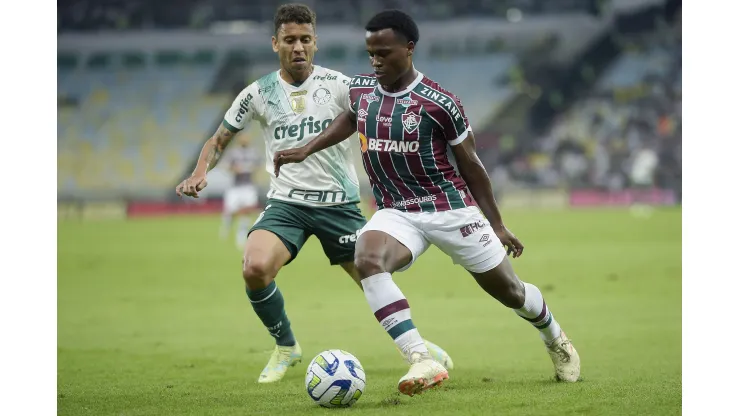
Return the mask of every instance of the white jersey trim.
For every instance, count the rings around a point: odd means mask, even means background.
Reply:
[[[404,90],[397,92],[392,93],[385,91],[379,83],[377,85],[378,90],[383,94],[392,97],[397,97],[405,95],[412,91],[422,80],[424,78],[424,74],[417,70],[417,76]]]
[[[448,142],[450,146],[455,146],[461,143],[468,137],[470,131],[471,133],[472,131],[470,125],[462,134],[455,139]]]

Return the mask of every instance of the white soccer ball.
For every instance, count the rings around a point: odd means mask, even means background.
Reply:
[[[354,355],[342,350],[334,349],[321,352],[312,360],[307,369],[305,381],[306,389],[310,397],[321,406],[330,408],[339,407],[348,407],[354,404],[364,392],[366,378],[364,370],[359,360]]]

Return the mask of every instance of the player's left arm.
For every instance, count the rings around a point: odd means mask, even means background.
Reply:
[[[508,250],[515,258],[521,256],[524,247],[520,241],[505,227],[501,214],[494,196],[489,176],[486,169],[477,154],[474,134],[469,130],[464,140],[451,147],[457,162],[458,170],[483,214],[489,221],[497,236]]]
[[[507,247],[509,253],[518,258],[522,253],[523,245],[505,226],[494,196],[489,176],[476,151],[475,138],[464,111],[463,105],[457,97],[448,93],[449,101],[443,102],[444,106],[439,107],[435,113],[437,122],[440,123],[443,134],[455,157],[459,173],[465,182],[483,214],[488,220],[502,244]]]

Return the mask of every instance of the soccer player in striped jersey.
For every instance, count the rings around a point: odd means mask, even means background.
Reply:
[[[279,152],[274,156],[276,175],[283,164],[300,162],[313,153],[342,142],[357,130],[365,168],[379,209],[360,232],[355,253],[355,264],[360,274],[366,298],[378,321],[406,354],[410,365],[408,373],[400,379],[398,387],[403,394],[414,395],[447,379],[449,372],[430,358],[419,333],[412,321],[408,302],[390,274],[407,268],[433,243],[470,273],[484,291],[534,326],[539,332],[554,365],[557,379],[574,383],[580,376],[580,360],[577,352],[548,307],[541,292],[535,285],[521,281],[514,271],[507,257],[507,251],[515,258],[523,254],[523,245],[505,225],[494,198],[488,174],[476,154],[474,136],[460,100],[414,67],[412,58],[419,35],[417,26],[410,16],[400,11],[392,10],[376,14],[366,26],[366,44],[374,74],[355,76],[350,85],[350,110],[343,113],[314,140],[303,147]],[[448,149],[452,150],[457,169],[448,156]]]
[[[254,173],[259,169],[260,165],[264,166],[264,156],[250,144],[250,137],[246,134],[241,134],[237,139],[237,146],[230,149],[223,157],[222,164],[226,164],[233,177],[233,181],[230,187],[225,191],[223,199],[223,209],[221,231],[221,238],[227,238],[231,232],[231,225],[234,217],[239,215],[236,237],[236,246],[243,251],[248,235],[250,223],[249,217],[258,209],[259,199],[258,190],[252,179]]]
[[[309,237],[316,235],[330,263],[342,267],[361,289],[360,278],[353,262],[357,231],[367,223],[359,208],[359,184],[352,160],[352,151],[350,142],[315,154],[304,164],[285,169],[280,178],[272,177],[266,206],[251,228],[245,245],[242,270],[247,296],[254,311],[277,344],[258,379],[258,383],[272,383],[281,380],[289,368],[302,361],[302,350],[296,339],[285,309],[285,300],[275,281],[278,272],[295,258]],[[177,194],[198,198],[198,192],[207,186],[206,174],[219,162],[222,154],[237,133],[251,124],[259,126],[266,150],[266,168],[272,173],[273,152],[296,147],[312,140],[340,114],[349,108],[349,78],[341,73],[313,64],[314,53],[317,49],[315,32],[316,15],[308,6],[301,4],[287,4],[279,7],[275,15],[272,45],[279,58],[279,68],[250,84],[236,97],[217,131],[204,145],[193,173],[176,187]],[[444,349],[428,341],[424,342],[434,358],[448,369],[454,366]]]

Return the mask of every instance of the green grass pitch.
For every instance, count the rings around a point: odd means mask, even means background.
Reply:
[[[218,216],[100,222],[60,222],[58,229],[58,415],[297,415],[339,412],[360,415],[449,415],[453,414],[504,415],[654,415],[681,414],[681,209],[665,209],[640,220],[621,210],[597,210],[505,212],[507,223],[526,245],[524,256],[512,262],[520,278],[540,286],[554,314],[580,351],[583,381],[568,385],[554,382],[552,366],[535,329],[479,290],[473,279],[433,247],[407,272],[394,276],[411,304],[413,320],[424,336],[449,351],[456,366],[443,387],[412,398],[398,395],[395,385],[407,368],[388,336],[376,322],[359,288],[338,268],[331,268],[313,237],[295,261],[277,276],[295,333],[304,350],[304,360],[278,384],[260,386],[255,382],[274,344],[247,302],[240,273],[241,255],[230,241],[218,240]],[[305,367],[317,352],[336,347],[356,354],[367,372],[367,390],[355,406],[344,410],[321,409],[310,400],[304,389]]]

